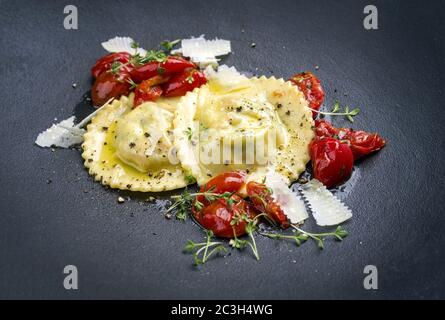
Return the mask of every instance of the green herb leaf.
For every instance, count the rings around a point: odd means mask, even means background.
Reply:
[[[348,113],[352,116],[355,116],[359,114],[360,110],[360,108],[356,108],[352,110]]]
[[[131,43],[131,48],[136,49],[140,48],[140,47],[139,43],[138,43],[134,41]]]
[[[111,65],[110,69],[111,73],[116,74],[118,74],[120,70],[120,69],[123,65],[122,63],[118,61],[114,61]]]
[[[188,184],[192,184],[196,183],[196,180],[194,176],[190,174],[187,174],[185,177],[185,179],[187,183]]]
[[[314,112],[325,115],[338,116],[345,116],[346,119],[352,123],[354,121],[353,117],[359,114],[361,109],[357,108],[350,110],[349,106],[345,106],[343,111],[342,112],[341,107],[338,101],[336,101],[331,111],[332,112],[325,112],[313,109],[310,109]]]
[[[193,132],[191,127],[188,127],[187,130],[184,131],[185,134],[189,141],[191,141],[193,137]]]
[[[170,41],[166,40],[166,41],[161,42],[161,46],[165,51],[170,52],[176,44],[178,44],[181,40],[179,39],[175,39],[177,40]]]
[[[193,74],[192,74],[186,78],[186,80],[189,84],[193,84],[194,80]]]
[[[194,242],[190,240],[187,240],[187,243],[183,250],[184,252],[189,253],[193,251],[194,250],[196,246]]]
[[[324,241],[325,237],[332,237],[338,240],[344,239],[349,233],[339,225],[335,231],[336,232],[320,233],[312,233],[305,231],[294,225],[290,225],[297,231],[294,235],[289,235],[274,233],[262,233],[262,235],[266,236],[272,239],[280,240],[281,239],[289,239],[295,241],[296,245],[299,246],[304,242],[310,238],[315,241],[319,249],[322,250],[324,249]]]
[[[219,242],[212,242],[211,240],[215,234],[210,230],[206,230],[206,243],[195,243],[189,239],[184,249],[184,253],[193,253],[194,261],[194,265],[197,266],[204,264],[208,261],[210,257],[217,253],[226,253],[227,249]]]

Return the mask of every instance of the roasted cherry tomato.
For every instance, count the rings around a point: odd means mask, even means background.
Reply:
[[[169,56],[164,62],[155,62],[157,61],[150,62],[132,70],[131,75],[132,80],[136,83],[139,83],[143,81],[153,77],[157,75],[170,75],[177,74],[183,72],[187,68],[195,68],[196,66],[191,62],[180,57]]]
[[[195,218],[200,225],[206,229],[211,230],[217,236],[227,238],[232,238],[235,236],[240,236],[246,233],[246,228],[247,222],[242,219],[238,219],[237,223],[233,224],[231,223],[234,218],[245,214],[251,219],[255,214],[244,199],[234,193],[228,200],[223,198],[218,199],[207,205],[202,210],[193,212]]]
[[[147,101],[156,101],[162,94],[162,88],[159,86],[154,86],[143,88],[145,87],[139,87],[135,89],[134,106],[134,108]]]
[[[96,78],[101,74],[104,72],[109,71],[111,67],[114,62],[119,62],[123,64],[125,64],[129,62],[131,56],[129,53],[125,52],[120,52],[118,53],[112,53],[103,57],[96,61],[94,65],[91,70],[92,74],[93,77]],[[123,67],[126,71],[130,71],[131,67],[132,66],[126,65],[127,66]]]
[[[252,181],[247,183],[246,188],[247,193],[255,208],[257,210],[260,212],[266,213],[271,219],[277,223],[283,228],[289,227],[289,222],[287,218],[279,204],[275,202],[269,190],[266,185]]]
[[[369,133],[364,131],[358,130],[358,131],[348,128],[335,128],[332,124],[325,120],[316,120],[316,137],[333,137],[348,143],[352,151],[354,156],[354,161],[370,153],[380,150],[386,144],[385,140],[376,133]]]
[[[116,75],[110,72],[104,72],[100,74],[93,85],[91,92],[91,95],[94,106],[98,107],[102,105],[106,102],[111,98],[118,98],[122,95],[128,95],[130,91],[131,86],[128,81],[129,77],[128,74],[120,74]]]
[[[293,76],[289,80],[299,88],[303,93],[305,97],[309,104],[309,107],[315,110],[319,110],[319,109],[323,102],[324,98],[324,91],[319,80],[315,75],[310,72],[303,72]],[[317,113],[313,111],[313,117],[315,120]]]
[[[235,193],[240,190],[240,189],[244,184],[246,180],[246,173],[243,171],[235,171],[223,173],[213,178],[200,188],[201,193],[209,191],[213,193],[222,194],[226,192]],[[195,200],[199,201],[205,205],[208,204],[204,196],[198,196]]]
[[[350,143],[350,147],[352,151],[354,156],[354,161],[370,153],[380,150],[386,143],[386,141],[376,133],[370,133],[363,131],[355,131],[351,129],[345,133],[344,139],[347,139]]]
[[[333,138],[315,138],[309,146],[313,170],[314,177],[324,184],[327,187],[332,187],[339,184],[349,178],[352,172],[353,164],[353,154],[349,145]]]
[[[196,88],[206,83],[207,81],[203,73],[195,69],[186,69],[180,74],[173,76],[163,87],[164,92],[164,96],[168,97],[183,96],[187,92],[191,91]]]
[[[138,85],[134,91],[135,92],[134,103],[134,108],[146,101],[156,101],[162,94],[162,89],[159,85],[169,80],[168,76],[155,76],[155,77],[145,80]]]
[[[315,120],[315,131],[316,137],[338,137],[339,129],[335,127],[329,122],[325,120]]]

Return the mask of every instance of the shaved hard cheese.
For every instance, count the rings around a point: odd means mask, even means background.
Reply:
[[[309,217],[304,203],[299,194],[292,191],[282,177],[274,172],[269,172],[266,176],[265,184],[272,192],[272,196],[274,200],[281,208],[291,223],[296,224],[302,222]]]
[[[56,124],[53,124],[50,128],[39,134],[35,142],[35,143],[41,147],[51,147],[53,146],[63,148],[68,148],[74,145],[79,144],[83,142],[83,136],[85,132],[83,128],[86,124],[90,122],[93,117],[105,106],[109,104],[114,98],[111,98],[101,107],[96,110],[85,118],[79,123],[75,126],[74,123],[75,117],[73,116]]]
[[[141,48],[133,48],[133,44],[136,42],[130,37],[121,37],[117,36],[117,37],[107,40],[109,41],[103,42],[101,43],[102,47],[107,51],[111,53],[120,52],[127,52],[131,54],[132,55],[134,55],[138,53],[143,56],[146,55],[147,51],[145,49]]]
[[[319,181],[315,179],[313,179],[302,186],[301,191],[311,210],[316,222],[320,226],[332,226],[337,225],[351,218],[352,214],[351,210],[346,206],[337,198]]]
[[[241,81],[249,79],[243,75],[234,67],[230,67],[226,65],[220,65],[216,71],[212,66],[207,66],[204,72],[206,78],[210,81],[214,81],[218,82],[221,86],[228,87],[233,86],[239,84]]]
[[[184,56],[189,58],[203,68],[208,65],[217,66],[219,60],[215,57],[226,55],[231,52],[231,45],[230,41],[220,39],[206,40],[202,34],[199,38],[183,39],[181,42],[181,48],[176,50],[172,50],[172,54],[180,53]]]
[[[39,134],[35,142],[35,143],[41,147],[54,147],[68,148],[74,145],[79,144],[83,142],[83,135],[85,132],[85,130],[77,127],[74,124],[75,117],[73,116],[56,124],[53,124],[50,128]]]

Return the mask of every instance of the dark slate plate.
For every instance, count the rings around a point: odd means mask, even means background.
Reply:
[[[444,106],[445,4],[440,1],[372,1],[379,9],[379,30],[367,31],[363,28],[363,9],[367,1],[72,1],[79,9],[79,29],[67,31],[63,27],[65,2],[43,1],[0,1],[1,101],[1,126],[0,298],[246,298],[250,299],[305,298],[445,298],[444,250],[445,244],[443,169],[444,141],[441,126],[444,121]],[[166,220],[157,206],[143,202],[143,196],[131,194],[132,200],[118,206],[118,192],[106,189],[92,180],[84,171],[79,151],[41,149],[33,144],[38,133],[53,123],[54,118],[63,119],[75,112],[90,110],[84,96],[92,85],[88,69],[104,52],[99,43],[116,35],[130,35],[149,48],[162,40],[203,34],[232,40],[234,53],[225,62],[252,73],[287,77],[299,71],[316,69],[326,90],[328,106],[335,100],[363,109],[352,126],[381,133],[389,143],[385,149],[359,163],[355,182],[343,196],[356,215],[346,226],[352,235],[341,243],[327,242],[325,252],[320,252],[312,242],[298,248],[292,243],[280,243],[260,237],[258,241],[262,260],[257,263],[249,253],[233,252],[230,257],[214,259],[202,268],[194,269],[191,256],[180,253],[185,240],[202,238],[202,231],[192,223]],[[63,267],[69,264],[77,265],[79,272],[79,291],[68,291],[63,288]],[[379,290],[369,291],[363,288],[364,265],[376,265],[379,272]],[[342,119],[334,119],[336,125],[349,125]]]

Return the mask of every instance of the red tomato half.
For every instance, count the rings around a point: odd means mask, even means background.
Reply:
[[[351,176],[353,165],[353,154],[350,147],[345,143],[343,143],[336,139],[332,138],[317,138],[312,141],[309,147],[310,149],[310,155],[312,163],[314,177],[324,184],[327,187],[332,187],[341,183]]]
[[[91,95],[94,106],[98,107],[101,106],[111,98],[118,98],[122,95],[128,95],[130,91],[131,86],[128,82],[129,77],[128,74],[122,74],[116,75],[110,72],[102,72],[95,81],[91,90]]]
[[[247,193],[254,206],[257,211],[266,213],[271,219],[277,223],[283,228],[289,227],[289,222],[280,205],[275,202],[269,190],[266,185],[257,182],[249,181],[246,186]]]
[[[350,143],[350,147],[352,151],[354,156],[354,161],[370,153],[380,150],[386,143],[386,141],[376,133],[370,133],[363,131],[355,131],[350,129],[345,132],[345,136],[341,139],[347,139]],[[340,132],[340,136],[342,136],[342,129]]]
[[[169,80],[169,78],[165,76],[156,76],[146,80],[145,80],[138,85],[134,91],[135,92],[134,103],[134,108],[146,101],[156,101],[163,93],[162,89],[159,85]]]
[[[164,96],[169,97],[182,96],[196,88],[199,87],[207,82],[205,75],[201,72],[195,69],[186,69],[182,73],[172,77],[163,87],[164,92]]]
[[[209,190],[213,193],[222,194],[226,192],[235,193],[243,186],[246,180],[246,172],[242,171],[235,171],[231,172],[227,172],[219,175],[213,178],[200,188],[200,193],[205,192]],[[196,199],[205,205],[208,204],[204,196],[198,196]]]
[[[323,137],[331,137],[339,139],[348,143],[352,151],[354,156],[354,161],[373,152],[380,150],[381,148],[385,146],[386,142],[383,138],[376,133],[370,133],[363,131],[359,130],[355,130],[348,128],[335,128],[332,124],[325,120],[315,120],[316,128],[316,136],[320,138]]]
[[[134,108],[147,101],[156,101],[162,94],[162,88],[159,86],[153,86],[145,88],[139,86],[135,89]]]
[[[315,75],[310,72],[303,72],[293,76],[289,80],[301,90],[309,104],[309,107],[315,110],[319,110],[319,109],[323,102],[325,94],[323,89],[319,80]],[[315,119],[318,113],[313,112],[313,118]]]
[[[233,225],[231,223],[234,217],[246,214],[250,219],[254,215],[251,209],[245,200],[235,194],[230,197],[230,198],[233,203],[229,204],[227,200],[222,198],[214,201],[210,204],[206,206],[201,210],[193,213],[196,220],[204,229],[211,230],[217,236],[227,238],[233,238],[235,234],[237,237],[245,234],[246,232],[245,228],[247,224],[245,220],[240,219],[237,224]]]
[[[129,53],[125,52],[121,52],[117,53],[112,53],[103,57],[96,61],[94,65],[91,70],[92,74],[93,77],[96,78],[101,74],[110,70],[111,67],[114,62],[119,62],[123,64],[128,63],[130,59],[131,55]],[[130,66],[127,66],[123,67],[126,71],[130,71]]]
[[[132,70],[131,75],[132,79],[137,83],[144,81],[157,75],[168,75],[179,74],[183,72],[187,68],[195,68],[196,66],[191,62],[180,57],[170,56],[163,62],[158,62],[156,61],[150,62]]]

